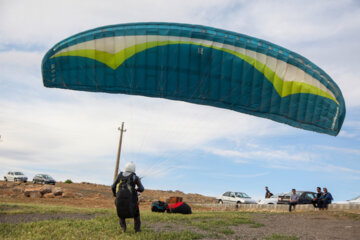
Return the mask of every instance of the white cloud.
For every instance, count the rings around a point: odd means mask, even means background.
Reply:
[[[39,67],[41,63],[41,61],[44,55],[43,53],[34,51],[26,51],[12,50],[8,50],[10,51],[6,51],[0,52],[0,64],[1,66],[12,67],[17,67],[17,69],[24,69],[28,71],[33,69],[35,67]],[[37,69],[38,72],[41,69]]]
[[[48,151],[70,152],[74,148],[83,155],[93,155],[97,152],[102,154],[111,152],[116,148],[118,135],[117,127],[124,120],[127,131],[124,135],[124,146],[129,152],[160,153],[166,151],[196,148],[204,143],[223,138],[254,136],[263,136],[280,133],[289,127],[263,119],[260,119],[231,111],[181,102],[149,98],[114,95],[98,97],[94,94],[69,91],[62,98],[69,97],[65,102],[45,102],[38,99],[23,101],[7,101],[3,100],[0,104],[0,109],[4,140],[9,149],[37,149],[41,146],[45,146]],[[257,129],[256,133],[252,129]]]
[[[255,178],[268,175],[269,174],[268,172],[264,172],[264,173],[245,174],[217,174],[215,177],[224,179],[229,178],[229,179],[232,178]]]
[[[322,145],[318,146],[319,148],[327,150],[340,152],[346,154],[360,155],[360,149],[358,148],[345,148],[329,146],[320,146]]]
[[[274,0],[272,1],[260,1],[242,2],[235,5],[225,21],[229,27],[241,32],[254,32],[258,36],[274,40],[276,42],[312,42],[318,40],[323,40],[358,29],[359,23],[355,20],[360,18],[358,9],[355,1],[315,1],[308,0],[299,2],[295,1],[290,1]],[[345,11],[338,11],[340,9]]]
[[[212,148],[204,148],[204,150],[210,153],[220,156],[230,158],[234,158],[236,163],[244,163],[255,160],[262,161],[266,162],[272,166],[277,165],[275,166],[282,165],[286,166],[292,163],[296,163],[297,164],[306,162],[310,162],[315,156],[314,154],[307,152],[301,152],[296,149],[290,150],[292,149],[275,149],[269,148],[262,146],[262,149],[259,149],[257,145],[256,148],[245,148],[242,150],[228,150]]]
[[[347,154],[351,154],[360,155],[360,151],[357,149],[340,148],[328,146],[318,146],[314,149],[305,150],[300,150],[299,147],[275,147],[270,148],[265,146],[261,146],[262,151],[258,149],[259,145],[254,148],[250,147],[242,149],[241,151],[235,150],[226,150],[218,148],[207,148],[203,150],[221,157],[229,158],[235,163],[245,164],[255,164],[266,168],[290,170],[295,170],[311,172],[326,172],[337,173],[342,172],[350,175],[345,176],[354,179],[355,174],[359,174],[360,170],[343,166],[334,165],[325,160],[323,154],[318,152],[317,148],[334,151],[338,151]],[[253,177],[262,176],[255,174],[254,176],[250,175],[245,175],[245,177]],[[241,175],[237,176],[241,178]],[[234,175],[233,177],[238,175]]]
[[[44,45],[49,47],[49,44],[53,44],[73,34],[93,28],[105,25],[117,24],[130,22],[155,21],[182,22],[186,23],[205,24],[206,20],[216,16],[216,12],[222,9],[233,1],[217,1],[213,0],[189,1],[168,1],[164,0],[158,1],[132,1],[128,0],[120,1],[113,0],[107,1],[90,0],[76,1],[67,0],[59,1],[35,0],[33,1],[3,1],[0,13],[0,41],[4,44],[10,44],[14,42],[25,45]]]
[[[134,154],[156,155],[158,160],[151,165],[139,168],[139,173],[147,176],[150,169],[153,176],[162,176],[178,169],[172,160],[166,164],[166,170],[158,167],[169,161],[166,152],[180,152],[199,148],[206,143],[220,139],[235,139],[244,141],[249,137],[269,136],[275,134],[283,134],[291,127],[231,111],[181,102],[132,96],[98,94],[52,89],[47,89],[61,100],[45,101],[36,97],[23,100],[0,100],[0,120],[2,140],[0,161],[3,167],[24,169],[24,165],[30,168],[45,168],[62,170],[70,174],[88,179],[88,175],[76,173],[85,169],[76,167],[84,164],[88,173],[99,168],[98,161],[102,162],[101,172],[107,172],[102,175],[112,175],[112,167],[114,163],[117,149],[119,133],[116,128],[124,121],[127,130],[124,134],[122,157],[123,162]],[[156,170],[150,167],[156,165]],[[62,178],[66,178],[65,172]]]
[[[338,171],[350,173],[360,174],[360,170],[349,168],[339,166],[329,165],[325,167],[322,168],[325,170],[332,172],[338,172]]]

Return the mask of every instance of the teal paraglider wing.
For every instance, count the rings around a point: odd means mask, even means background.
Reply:
[[[340,90],[333,80],[321,69],[302,56],[274,44],[241,34],[203,26],[171,23],[136,23],[102,27],[75,35],[55,45],[44,57],[42,65],[43,82],[46,87],[51,87],[87,91],[130,94],[171,99],[229,109],[270,119],[296,127],[337,136],[341,128],[345,115],[345,104]]]

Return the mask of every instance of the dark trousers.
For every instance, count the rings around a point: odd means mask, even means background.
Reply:
[[[313,203],[314,208],[320,208],[321,205],[320,200],[315,198],[315,199],[312,200],[312,205]]]
[[[293,211],[292,210],[292,205],[294,209],[295,210],[297,203],[298,202],[289,202],[289,212]]]
[[[328,206],[329,202],[325,200],[319,200],[319,209],[328,209]]]
[[[140,214],[139,207],[137,204],[134,217],[134,228],[135,232],[139,232],[141,231],[140,229],[141,225]],[[124,232],[126,231],[126,219],[124,218],[119,218],[119,223],[121,227]]]

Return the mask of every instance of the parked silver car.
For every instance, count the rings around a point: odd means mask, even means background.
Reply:
[[[4,176],[4,180],[7,181],[15,181],[13,182],[20,181],[27,182],[27,178],[28,179],[22,172],[16,171],[10,171]]]
[[[224,204],[222,203],[231,204],[256,204],[256,201],[249,196],[245,193],[241,192],[234,192],[228,191],[223,194],[217,197],[216,199],[219,204]]]

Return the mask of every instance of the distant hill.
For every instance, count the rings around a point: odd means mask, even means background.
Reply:
[[[110,186],[103,185],[84,182],[82,183],[72,183],[70,184],[59,182],[54,186],[48,186],[53,189],[55,187],[60,187],[64,194],[60,196],[56,196],[51,198],[46,198],[40,194],[27,197],[25,196],[24,192],[32,189],[36,190],[41,189],[43,185],[37,184],[32,184],[31,182],[25,183],[19,183],[0,181],[0,200],[10,199],[17,202],[36,202],[54,204],[61,204],[77,206],[94,207],[109,207],[114,206],[114,198],[112,194]],[[178,190],[174,191],[153,190],[147,189],[140,195],[140,203],[141,207],[149,207],[151,201],[162,200],[173,196],[182,197],[184,202],[193,203],[215,203],[215,197],[209,197],[194,193],[186,194]]]

